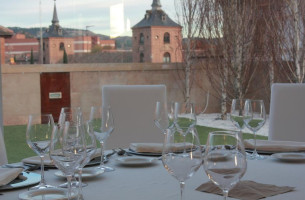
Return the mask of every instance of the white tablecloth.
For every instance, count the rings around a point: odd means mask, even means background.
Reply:
[[[114,166],[116,170],[112,172],[108,172],[94,178],[85,180],[88,186],[83,188],[84,196],[86,200],[145,200],[176,200],[180,198],[179,187],[178,181],[171,176],[164,168],[160,159],[155,165],[144,167],[123,167],[115,163],[115,157],[111,157],[111,161],[107,164]],[[248,161],[248,168],[243,180],[251,180],[262,183],[269,184],[274,184],[280,186],[290,186],[295,187],[295,191],[271,197],[266,199],[283,200],[305,200],[305,163],[284,163],[268,158],[267,160],[255,161]],[[195,190],[199,185],[209,180],[201,167],[194,175],[193,177],[186,182],[185,195],[185,199],[190,200],[202,200],[206,199],[213,200],[219,200],[223,198],[217,195],[200,192]],[[0,195],[0,200],[18,200],[18,194],[27,190],[27,188],[8,191],[0,191],[4,195]],[[66,180],[53,176],[56,170],[50,170],[46,171],[47,184],[58,185]]]

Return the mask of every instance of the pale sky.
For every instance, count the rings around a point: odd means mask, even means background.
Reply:
[[[57,0],[56,3],[57,10],[60,26],[68,28],[75,28],[86,29],[86,26],[93,26],[88,29],[94,32],[106,35],[110,35],[110,7],[120,4],[124,4],[121,7],[123,11],[118,11],[118,16],[115,20],[117,24],[119,18],[125,21],[120,25],[124,27],[124,32],[120,35],[130,35],[132,34],[125,29],[128,29],[128,23],[131,27],[143,19],[146,10],[150,10],[153,0]],[[7,27],[11,27],[16,26],[28,28],[31,27],[39,27],[40,25],[39,13],[40,3],[41,1],[41,8],[42,12],[41,17],[41,23],[43,27],[48,27],[51,23],[53,12],[54,0],[8,0],[1,2],[0,11],[0,18],[1,20],[0,25]],[[175,21],[176,21],[174,5],[174,0],[161,0],[162,9]],[[122,27],[117,29],[122,31]]]

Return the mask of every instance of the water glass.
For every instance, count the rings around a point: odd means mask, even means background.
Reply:
[[[101,149],[101,163],[99,167],[101,169],[107,172],[113,171],[116,170],[112,167],[108,166],[105,165],[105,155],[104,157],[105,144],[107,139],[113,131],[114,129],[114,119],[110,107],[105,107],[101,106],[103,107],[91,107],[90,117],[89,121],[91,122],[94,134],[96,138],[100,143]]]
[[[247,128],[248,128],[253,132],[254,136],[254,148],[253,152],[248,158],[248,159],[257,160],[261,160],[266,158],[265,156],[259,155],[256,149],[256,132],[265,124],[266,118],[266,113],[264,104],[263,100],[252,100],[248,99],[245,101],[244,114],[244,122]]]
[[[217,131],[209,133],[205,150],[203,166],[206,173],[211,181],[222,190],[224,198],[226,200],[228,196],[229,191],[238,183],[245,173],[247,168],[247,163],[245,151],[243,143],[239,136],[238,132],[228,131]]]
[[[68,183],[68,199],[70,199],[72,195],[72,187],[71,185],[72,177],[77,169],[79,168],[82,162],[86,156],[86,148],[84,136],[84,130],[82,125],[74,124],[68,121],[60,126],[54,126],[52,134],[50,149],[50,156],[54,163],[56,167],[60,170],[66,175]]]
[[[49,185],[47,185],[44,177],[44,160],[45,156],[49,151],[51,137],[53,126],[54,128],[54,122],[53,118],[51,114],[35,114],[37,115],[31,114],[33,115],[29,115],[28,120],[26,132],[26,139],[27,143],[32,150],[40,157],[41,165],[41,179],[40,183],[37,186],[30,188],[31,190],[54,187],[53,186]]]
[[[171,175],[179,181],[180,185],[180,196],[181,200],[183,200],[184,196],[184,189],[186,180],[193,176],[193,175],[198,169],[201,165],[202,161],[202,150],[197,133],[195,129],[191,129],[185,132],[178,131],[176,128],[166,130],[162,155],[162,161],[165,168]]]

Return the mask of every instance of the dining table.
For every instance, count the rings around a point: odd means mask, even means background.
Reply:
[[[175,200],[180,199],[180,195],[179,182],[167,172],[162,163],[162,160],[157,157],[155,162],[145,165],[125,165],[118,161],[119,155],[113,155],[106,164],[114,167],[115,171],[109,172],[105,172],[97,176],[85,179],[82,181],[88,184],[83,190],[83,196],[85,200],[143,200]],[[276,195],[265,199],[284,200],[305,200],[305,162],[283,162],[267,155],[267,159],[261,160],[247,160],[247,171],[241,180],[250,180],[260,183],[294,187],[294,190],[286,193]],[[194,175],[186,181],[185,190],[185,199],[190,200],[219,200],[224,198],[222,196],[203,192],[196,190],[198,186],[209,181],[202,165]],[[15,200],[19,199],[19,194],[28,191],[28,187],[1,191],[0,200]],[[49,169],[45,171],[45,177],[48,184],[57,186],[67,181],[66,179],[54,175],[58,169]],[[38,169],[33,173],[39,173]]]

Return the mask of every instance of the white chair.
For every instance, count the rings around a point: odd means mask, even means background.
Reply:
[[[2,127],[1,129],[0,127],[0,165],[7,164],[7,158],[5,146],[3,134],[2,130],[3,131]]]
[[[130,143],[137,142],[151,142],[162,143],[164,138],[163,132],[154,125],[154,115],[155,105],[157,101],[166,102],[166,85],[107,85],[102,87],[102,103],[104,107],[110,105],[114,118],[114,130],[106,142],[106,149],[119,148],[128,148]]]
[[[272,85],[271,93],[270,112],[269,118],[270,122],[269,127],[269,140],[297,141],[301,141],[305,142],[305,84],[295,84],[281,83],[277,83]]]

